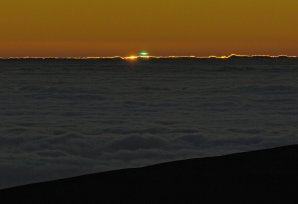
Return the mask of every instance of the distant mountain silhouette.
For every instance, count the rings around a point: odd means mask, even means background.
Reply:
[[[232,55],[222,56],[194,56],[190,55],[180,56],[142,56],[138,55],[132,56],[120,56],[100,57],[101,56],[95,57],[5,57],[0,57],[1,62],[2,61],[13,60],[99,60],[97,59],[104,60],[115,60],[126,59],[124,60],[131,59],[189,59],[218,59],[222,60],[227,59],[282,59],[297,60],[298,56],[282,55],[244,55],[230,54]]]
[[[166,163],[140,168],[135,168],[119,170],[95,174],[60,180],[6,189],[0,191],[0,197],[1,203],[105,203],[136,203],[140,204],[147,203],[239,203],[297,203],[296,195],[298,191],[298,145],[293,145],[273,149],[234,154],[225,156],[178,161]]]

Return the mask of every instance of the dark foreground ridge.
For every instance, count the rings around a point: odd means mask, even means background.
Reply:
[[[1,203],[102,203],[137,203],[141,204],[146,203],[297,203],[298,181],[298,145],[278,147],[278,148],[229,155],[225,156],[170,162],[147,167],[127,169],[94,174],[72,178],[6,189],[0,191],[0,197]]]

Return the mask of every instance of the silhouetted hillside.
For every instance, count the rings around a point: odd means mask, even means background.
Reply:
[[[95,174],[60,180],[23,186],[0,191],[1,203],[29,203],[201,203],[237,203],[295,203],[298,183],[298,145],[289,146],[266,150],[235,154],[225,156],[170,162],[142,168],[126,169]]]

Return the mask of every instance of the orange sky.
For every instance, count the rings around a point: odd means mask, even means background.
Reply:
[[[281,54],[298,55],[298,0],[251,0],[247,1],[231,0],[151,0],[144,1],[136,0],[63,0],[2,0],[0,4],[0,57],[47,56],[68,57],[87,56],[108,56],[119,55],[124,56],[136,53],[142,50],[148,51],[153,55],[195,55],[199,56],[216,55],[227,55],[232,53],[243,54],[269,54],[276,55]]]

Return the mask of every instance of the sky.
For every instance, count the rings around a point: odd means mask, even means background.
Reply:
[[[129,56],[146,49],[152,55],[164,56],[171,55],[192,55],[201,56],[239,54],[267,54],[276,55],[281,54],[298,55],[298,0],[249,0],[244,1],[234,0],[210,0],[206,1],[198,0],[150,0],[146,1],[134,0],[121,1],[117,0],[104,1],[100,0],[25,0],[3,0],[0,4],[0,22],[1,26],[0,39],[0,57],[20,57],[29,56],[44,57],[48,56],[65,57],[108,56]]]

